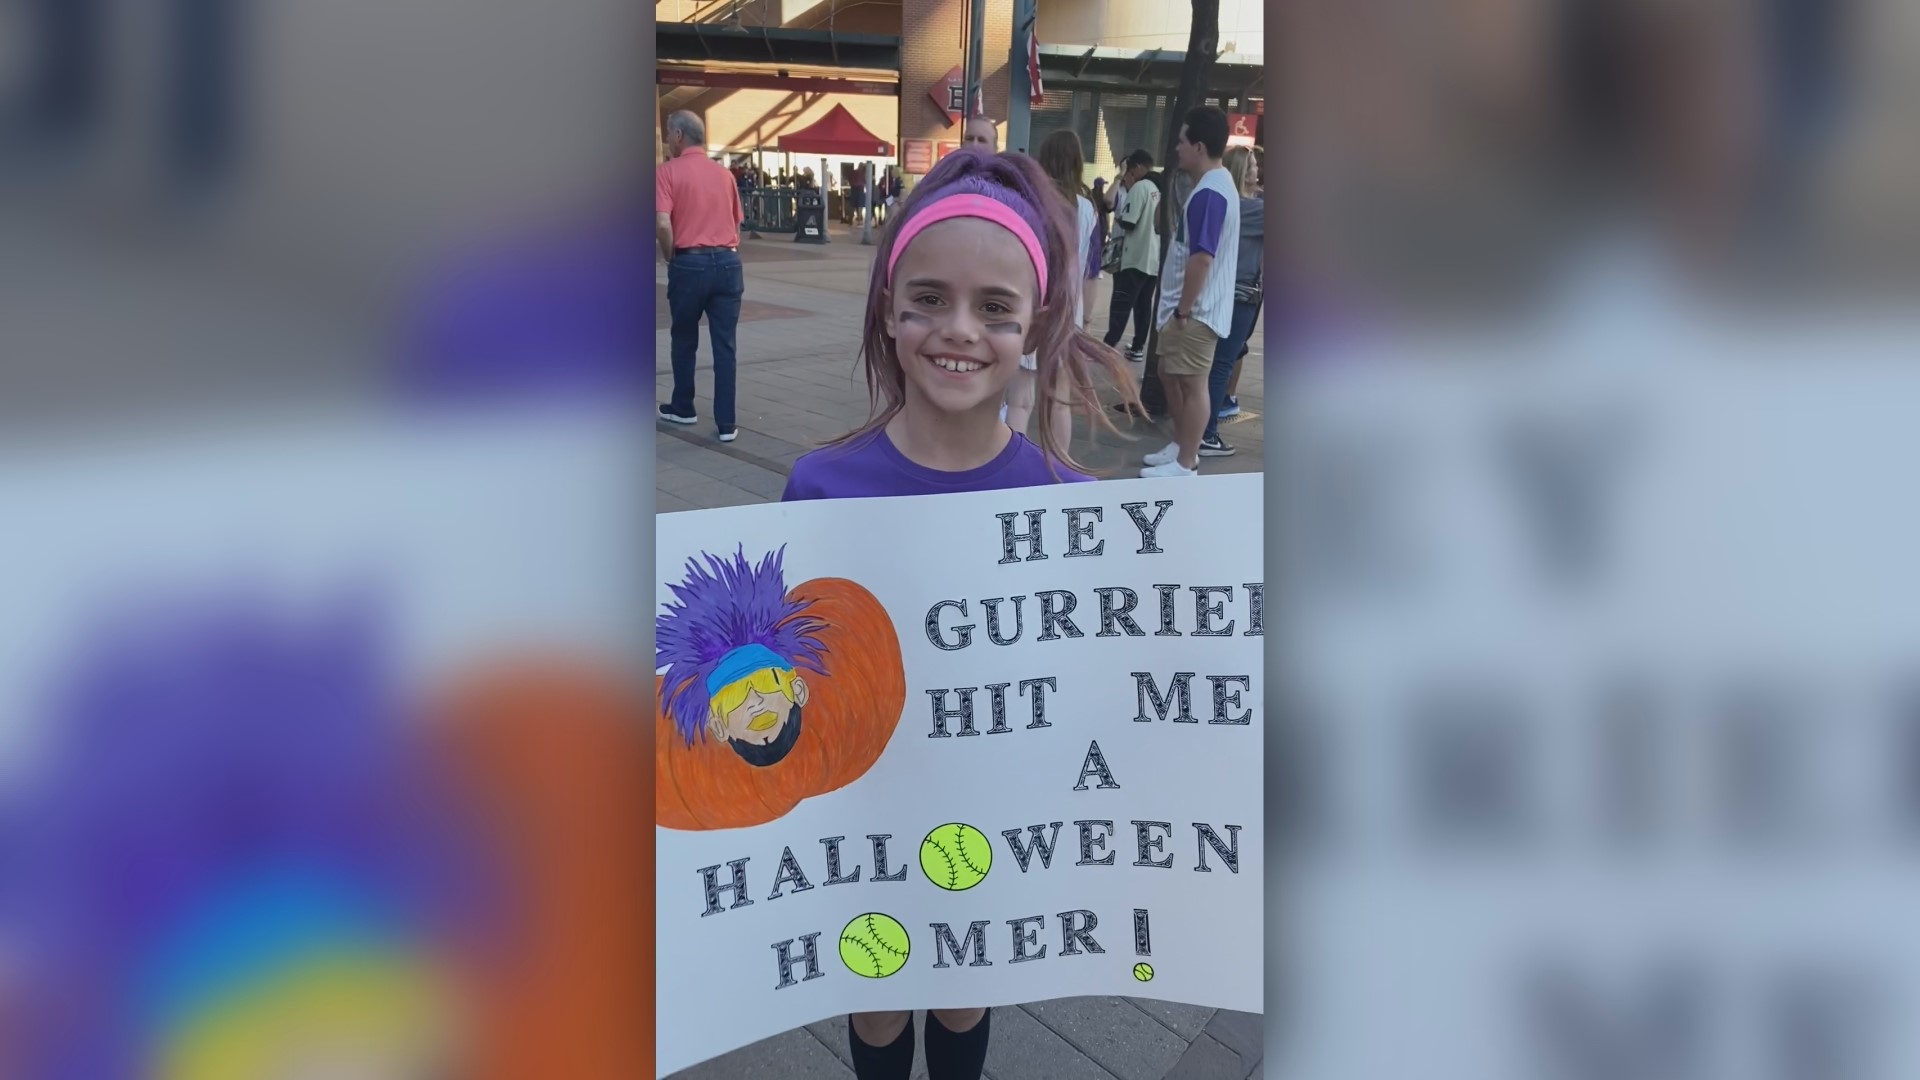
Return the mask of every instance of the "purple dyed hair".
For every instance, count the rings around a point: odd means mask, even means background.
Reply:
[[[861,352],[869,392],[871,416],[864,426],[833,441],[833,445],[870,437],[898,414],[905,401],[905,375],[886,325],[890,297],[886,273],[899,230],[926,206],[952,195],[978,194],[1010,206],[1036,232],[1048,252],[1048,290],[1039,300],[1032,342],[1037,361],[1037,383],[1050,395],[1064,395],[1068,402],[1110,430],[1115,430],[1095,383],[1102,372],[1130,407],[1140,409],[1137,385],[1118,352],[1075,325],[1085,278],[1078,259],[1077,212],[1033,158],[1017,153],[990,153],[977,147],[965,147],[942,158],[906,198],[900,211],[889,218],[874,259]],[[1050,409],[1036,409],[1039,441],[1051,464],[1081,469],[1068,454],[1055,454]]]
[[[0,921],[11,944],[21,945],[21,998],[0,1048],[0,1075],[70,1079],[147,1075],[151,1046],[142,988],[173,931],[261,873],[295,866],[350,889],[421,935],[483,913],[482,886],[494,880],[480,860],[479,835],[412,736],[384,661],[386,650],[373,612],[356,601],[311,624],[288,621],[257,602],[236,601],[155,608],[90,634],[53,695],[47,751],[27,785],[7,792]]]
[[[666,711],[689,746],[703,730],[712,707],[705,688],[706,680],[727,653],[753,643],[770,649],[800,669],[826,676],[822,656],[825,647],[815,635],[826,628],[825,621],[806,613],[810,602],[788,599],[782,565],[784,546],[764,556],[757,565],[749,564],[742,545],[731,558],[704,554],[705,567],[689,558],[684,583],[668,586],[676,601],[668,601],[656,624],[656,669],[665,668]]]

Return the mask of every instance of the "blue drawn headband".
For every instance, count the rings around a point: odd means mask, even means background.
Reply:
[[[793,671],[792,664],[767,647],[754,643],[736,648],[723,656],[706,679],[706,689],[710,699],[727,686],[761,670]]]

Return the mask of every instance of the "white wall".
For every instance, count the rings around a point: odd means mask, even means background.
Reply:
[[[1185,50],[1190,33],[1191,5],[1185,0],[1046,0],[1038,5],[1037,31],[1042,44],[1079,44],[1121,48]],[[1263,51],[1264,10],[1262,0],[1220,0],[1220,44],[1225,51],[1259,56]]]

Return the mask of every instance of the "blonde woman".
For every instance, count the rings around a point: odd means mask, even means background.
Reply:
[[[1084,268],[1090,257],[1090,250],[1098,217],[1083,180],[1084,156],[1076,133],[1064,129],[1051,132],[1041,143],[1034,156],[1068,206],[1073,207],[1076,226],[1075,268]],[[1016,432],[1025,432],[1036,402],[1036,359],[1030,355],[1021,357],[1021,370],[1009,386],[1005,422]],[[1048,393],[1053,450],[1064,455],[1072,435],[1072,386],[1057,381]],[[1085,327],[1084,285],[1081,280],[1082,294],[1075,299],[1075,328]]]

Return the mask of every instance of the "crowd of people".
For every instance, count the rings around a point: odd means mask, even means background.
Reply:
[[[1087,186],[1085,153],[1075,132],[1056,129],[1032,153],[1000,153],[998,125],[979,115],[966,120],[960,151],[947,155],[910,193],[897,167],[868,178],[862,169],[849,179],[842,220],[852,222],[869,207],[892,220],[878,251],[861,354],[876,395],[873,423],[819,453],[831,455],[794,472],[788,497],[815,497],[810,474],[829,461],[887,495],[905,479],[917,490],[957,490],[985,484],[977,469],[1041,467],[1049,478],[1084,479],[1072,453],[1075,411],[1097,424],[1108,424],[1103,392],[1138,405],[1136,370],[1154,339],[1172,439],[1143,461],[1143,476],[1196,476],[1201,458],[1233,455],[1218,424],[1237,413],[1239,371],[1261,311],[1264,207],[1257,151],[1227,146],[1227,116],[1217,108],[1200,106],[1183,117],[1171,168],[1159,168],[1144,147],[1127,154],[1114,178]],[[672,321],[673,394],[658,410],[668,423],[695,424],[693,379],[701,318],[707,321],[714,362],[714,419],[721,441],[734,439],[734,338],[743,283],[737,254],[742,194],[758,187],[818,188],[811,169],[770,175],[743,162],[729,169],[706,157],[699,118],[683,111],[668,118],[669,159],[661,168],[656,211]],[[956,282],[995,238],[1027,240],[1019,220],[1039,246],[1006,270],[1032,265],[1036,286],[1024,310],[1006,295],[963,297]],[[921,223],[962,258],[939,262],[925,294],[893,284],[893,266]],[[956,439],[956,416],[976,406],[989,409],[980,438]],[[1098,338],[1088,329],[1101,276],[1112,278],[1105,325]],[[936,204],[922,194],[951,173],[969,200]],[[1003,278],[984,293],[1011,293]],[[954,314],[962,305],[974,308],[971,320]],[[999,215],[986,202],[1014,208]],[[850,440],[865,454],[844,453]]]
[[[857,224],[868,210],[872,210],[876,224],[884,223],[888,212],[904,194],[905,176],[898,166],[889,165],[879,169],[873,178],[874,193],[869,198],[867,170],[859,165],[847,168],[839,187],[842,196],[839,218],[843,224]],[[743,159],[737,161],[727,169],[743,199],[762,191],[789,192],[820,191],[820,184],[812,167],[804,167],[790,171],[784,167],[772,173]]]
[[[818,182],[811,166],[791,171],[783,167],[773,174],[764,169],[742,161],[735,164],[728,170],[738,188],[743,192],[764,189],[803,190],[818,189]]]

